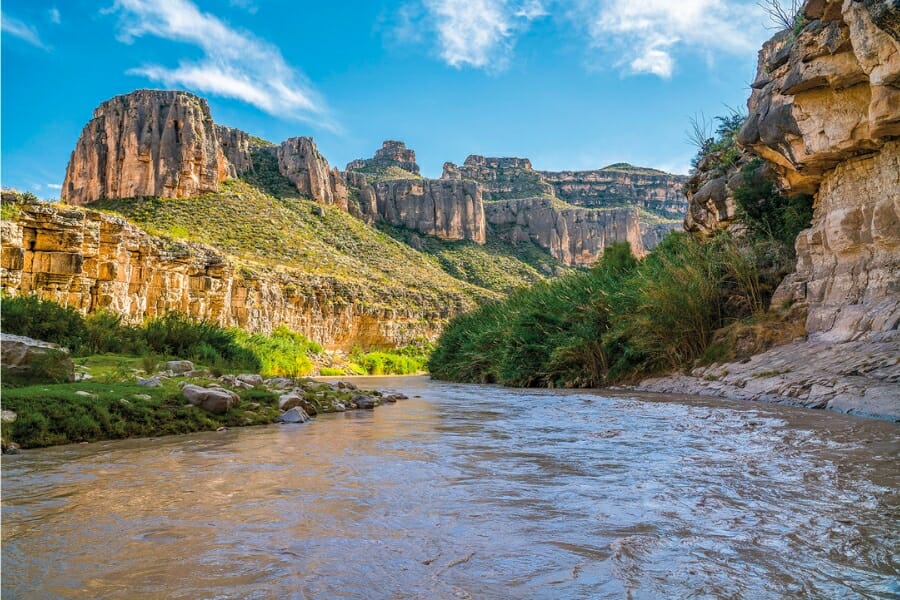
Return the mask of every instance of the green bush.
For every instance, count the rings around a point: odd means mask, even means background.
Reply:
[[[235,339],[239,345],[254,356],[259,363],[259,372],[264,375],[269,376],[300,377],[308,374],[312,371],[313,366],[310,355],[322,353],[321,345],[311,341],[301,334],[293,332],[283,326],[275,329],[270,337],[262,334],[249,335],[239,330],[234,330]]]
[[[346,374],[344,370],[339,368],[327,367],[322,367],[320,370],[320,376],[343,376]]]
[[[387,352],[376,351],[368,353],[362,356],[358,363],[365,371],[368,375],[404,375],[416,373],[423,370],[423,364],[415,358]]]
[[[475,311],[454,318],[443,333],[428,365],[435,378],[474,382],[494,382],[517,386],[594,386],[631,379],[636,375],[687,367],[703,354],[717,328],[766,308],[767,297],[759,276],[754,254],[742,249],[727,234],[705,245],[684,234],[672,234],[640,263],[632,256],[628,244],[611,245],[594,268],[519,291],[503,301],[485,305]]]
[[[76,353],[84,349],[87,336],[87,331],[82,315],[73,308],[61,306],[55,302],[42,300],[34,296],[22,296],[11,298],[3,298],[0,302],[0,322],[5,333],[25,336],[57,344]]]
[[[779,193],[774,183],[765,178],[762,172],[763,162],[759,159],[754,159],[742,169],[743,183],[733,192],[738,211],[738,217],[748,228],[752,235],[759,239],[772,239],[782,244],[793,257],[794,243],[799,233],[811,225],[813,210],[812,197],[807,195],[785,196]]]

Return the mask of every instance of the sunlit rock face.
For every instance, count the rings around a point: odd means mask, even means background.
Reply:
[[[802,8],[810,22],[795,36],[790,31],[776,35],[760,50],[758,72],[748,104],[750,117],[739,136],[740,143],[771,163],[786,193],[812,193],[815,199],[812,227],[798,236],[796,272],[785,280],[773,301],[808,302],[807,330],[812,336],[831,341],[895,335],[900,321],[900,115],[900,42],[896,26],[900,19],[900,6],[890,1],[808,0]]]
[[[270,332],[280,324],[301,332],[328,347],[350,348],[354,345],[405,344],[419,337],[435,339],[443,322],[463,307],[439,303],[425,295],[399,291],[392,307],[387,307],[374,291],[362,284],[278,269],[251,273],[235,264],[217,250],[201,244],[176,242],[150,235],[121,218],[89,210],[38,203],[21,205],[17,219],[3,221],[0,227],[2,292],[8,296],[35,294],[86,313],[106,309],[121,315],[132,324],[173,311],[226,326],[239,326],[253,332]]]
[[[345,180],[337,168],[332,169],[327,161],[321,154],[312,138],[306,137],[294,137],[285,141],[275,149],[280,173],[294,183],[300,195],[310,198],[321,204],[335,205],[345,210],[348,208],[348,192]]]
[[[186,92],[150,90],[141,90],[107,100],[95,109],[92,119],[84,128],[69,161],[61,194],[64,201],[77,205],[100,199],[144,196],[187,197],[218,189],[218,183],[227,177],[227,167],[218,144],[215,129],[206,101]]]

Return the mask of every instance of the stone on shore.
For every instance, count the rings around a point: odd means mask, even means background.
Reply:
[[[214,414],[223,414],[235,406],[240,402],[240,398],[235,392],[221,388],[206,388],[192,384],[186,384],[182,389],[182,394],[191,404]]]

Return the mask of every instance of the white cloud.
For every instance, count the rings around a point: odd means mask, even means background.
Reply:
[[[54,7],[48,10],[48,17],[52,23],[57,24],[61,24],[61,16],[60,11]]]
[[[254,14],[258,11],[258,7],[253,0],[230,0],[230,6],[237,7],[246,10],[249,14]]]
[[[56,190],[60,190],[62,189],[62,185],[60,184],[52,183],[48,183],[44,186],[50,189]]]
[[[467,66],[492,71],[503,70],[508,64],[516,38],[533,20],[548,15],[542,0],[424,0],[426,14],[421,25],[436,32],[439,55],[444,62],[456,68]],[[404,27],[409,28],[408,10],[404,16]]]
[[[36,29],[32,26],[18,19],[12,18],[4,14],[0,14],[0,28],[4,32],[20,39],[34,46],[46,50],[50,50],[42,41]]]
[[[752,53],[766,37],[761,11],[756,4],[747,0],[741,2],[721,0],[641,0],[584,0],[571,14],[578,21],[587,23],[587,31],[593,47],[619,55],[614,63],[633,73],[647,73],[668,79],[673,74],[678,56],[685,51],[741,54]]]
[[[275,116],[308,122],[332,130],[337,129],[323,100],[306,79],[285,61],[278,48],[244,31],[238,31],[211,14],[202,12],[189,0],[117,0],[111,10],[120,14],[119,40],[129,44],[139,37],[147,35],[198,46],[203,52],[204,57],[196,61],[182,60],[175,69],[154,63],[131,69],[127,73],[143,76],[169,87],[181,86],[193,90],[237,99],[253,105]]]

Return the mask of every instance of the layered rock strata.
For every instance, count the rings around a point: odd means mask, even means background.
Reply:
[[[475,182],[420,179],[400,179],[375,182],[372,186],[365,185],[360,193],[364,200],[374,197],[377,219],[446,240],[468,240],[481,244],[486,242],[485,214],[480,188]]]
[[[596,210],[567,206],[554,198],[529,198],[485,203],[486,218],[494,233],[503,239],[514,243],[529,240],[544,248],[559,261],[569,265],[587,266],[595,262],[602,253],[605,247],[615,242],[629,242],[635,255],[642,256],[644,251],[637,209]]]
[[[347,164],[346,171],[354,171],[376,169],[383,169],[389,167],[396,167],[415,175],[419,175],[420,169],[416,161],[415,151],[407,147],[403,141],[385,140],[380,149],[376,150],[373,159],[358,159]]]
[[[750,116],[739,137],[739,142],[772,163],[787,193],[812,193],[814,197],[813,224],[796,239],[797,267],[777,292],[775,300],[808,303],[807,330],[811,336],[832,342],[896,334],[900,322],[900,137],[900,39],[873,21],[872,14],[900,17],[897,3],[809,0],[802,7],[810,21],[795,37],[786,31],[767,42],[760,53],[758,72],[748,104]]]
[[[84,128],[69,161],[61,193],[63,200],[72,205],[84,204],[98,199],[146,196],[187,197],[218,189],[218,183],[227,177],[228,169],[217,140],[216,132],[206,101],[189,93],[173,91],[140,90],[106,101],[95,109],[91,120]]]
[[[17,220],[4,220],[0,227],[2,292],[8,295],[38,295],[86,313],[102,309],[114,311],[133,323],[175,311],[228,326],[239,326],[253,332],[268,332],[283,324],[329,347],[349,348],[355,345],[405,344],[418,337],[436,338],[442,322],[464,307],[412,291],[397,290],[389,303],[365,285],[293,272],[287,269],[253,271],[237,265],[216,250],[200,244],[174,242],[150,235],[120,218],[93,211],[42,204],[21,204]]]
[[[514,198],[553,196],[553,189],[532,166],[529,159],[512,157],[488,157],[477,155],[469,155],[461,167],[448,162],[443,165],[442,179],[458,180],[462,179],[476,181],[482,186],[484,200],[490,201]]]

